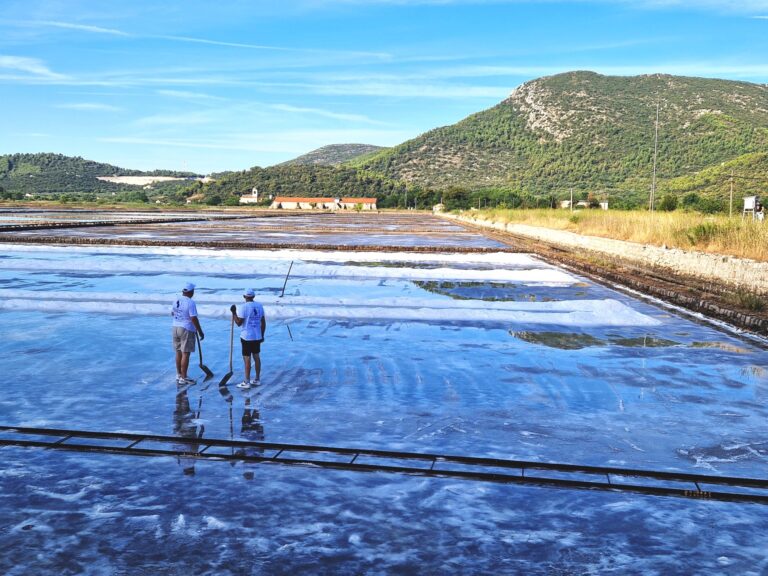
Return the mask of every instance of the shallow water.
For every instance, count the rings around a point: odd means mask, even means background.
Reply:
[[[386,266],[347,266],[348,255],[310,256],[288,251],[237,255],[217,251],[17,248],[0,261],[0,371],[3,375],[0,424],[151,433],[427,452],[764,477],[768,455],[768,353],[763,346],[699,324],[518,255],[385,256]],[[0,570],[6,574],[307,573],[759,574],[767,570],[768,539],[756,528],[768,521],[768,507],[609,493],[497,485],[475,482],[287,467],[76,454],[5,447],[0,477]],[[263,350],[263,386],[245,394],[234,387],[243,370],[236,349],[229,395],[214,385],[229,368],[229,308],[245,286],[256,286],[270,322]],[[186,279],[198,282],[205,364],[217,374],[209,388],[201,382],[182,392],[175,386],[167,308]],[[291,260],[295,262],[283,298],[278,298]]]

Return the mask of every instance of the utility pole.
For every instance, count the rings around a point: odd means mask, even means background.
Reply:
[[[733,207],[733,192],[734,174],[732,169],[731,173],[730,184],[730,192],[729,213],[729,217],[732,217]]]
[[[660,102],[658,99],[657,101],[654,146],[653,171],[649,207],[650,212],[654,212],[655,199],[656,183],[657,163],[658,141],[658,134],[659,114]]]
[[[573,189],[571,186],[570,191],[570,211],[572,212],[574,211],[573,198]]]

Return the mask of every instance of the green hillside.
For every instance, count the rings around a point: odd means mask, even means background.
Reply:
[[[501,103],[450,126],[438,128],[364,161],[350,164],[394,178],[430,187],[496,188],[527,194],[564,196],[571,186],[579,193],[603,191],[615,199],[622,197],[638,202],[648,194],[652,171],[656,106],[659,102],[658,190],[680,190],[680,177],[693,178],[695,174],[750,154],[768,152],[768,86],[751,83],[660,75],[629,77],[608,77],[589,72],[573,72],[526,82]],[[701,192],[715,193],[714,187]]]
[[[284,165],[310,165],[314,164],[318,165],[333,166],[371,156],[385,149],[379,146],[364,144],[336,144],[322,147],[305,154],[287,162],[281,163]]]
[[[112,165],[88,160],[81,158],[49,153],[38,153],[34,154],[0,155],[0,185],[7,194],[17,196],[27,194],[38,196],[70,194],[102,194],[136,191],[137,186],[120,185],[98,180],[98,176],[195,176],[192,174],[161,170],[150,172],[123,169]]]
[[[316,165],[298,165],[284,164],[265,168],[256,167],[249,170],[230,174],[208,184],[197,184],[188,188],[186,192],[194,197],[200,195],[203,202],[210,204],[236,204],[239,200],[239,196],[248,193],[256,186],[265,204],[269,203],[269,196],[295,196],[328,197],[351,196],[376,197],[384,201],[382,206],[397,205],[398,199],[405,196],[406,188],[405,183],[389,179],[380,175],[353,168],[335,167]]]

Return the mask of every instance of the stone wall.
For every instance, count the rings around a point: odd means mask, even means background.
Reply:
[[[618,240],[576,234],[571,232],[511,223],[506,224],[466,215],[443,214],[442,216],[529,238],[540,240],[567,248],[608,255],[685,275],[738,287],[744,287],[754,291],[768,294],[768,263],[726,256],[676,249],[669,249]]]

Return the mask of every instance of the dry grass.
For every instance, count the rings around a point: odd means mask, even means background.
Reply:
[[[579,234],[623,240],[646,244],[706,252],[764,261],[768,261],[768,221],[759,222],[739,217],[715,216],[684,212],[654,212],[585,210],[577,211],[540,209],[536,210],[493,210],[483,211],[477,214],[501,222],[517,223],[574,232]]]

